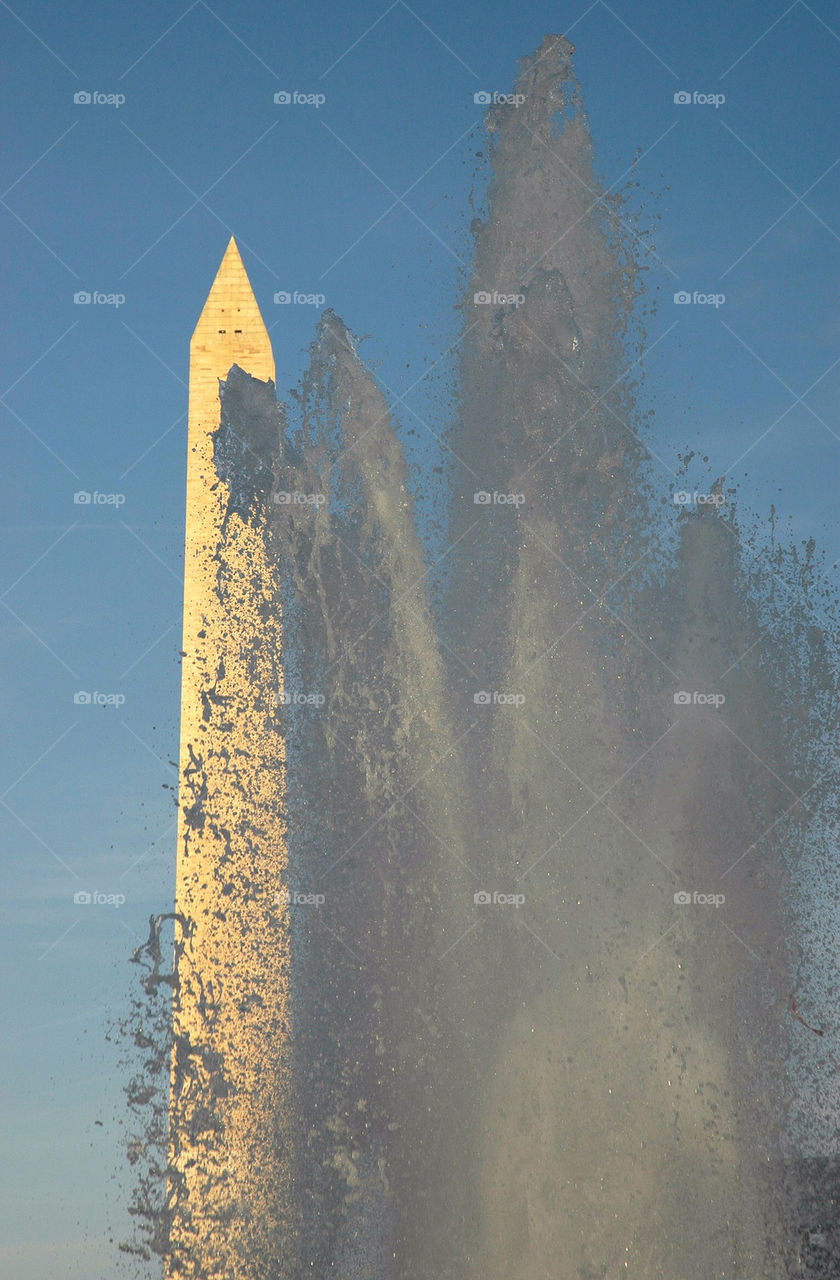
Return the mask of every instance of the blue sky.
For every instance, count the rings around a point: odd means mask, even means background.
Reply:
[[[840,334],[837,300],[840,170],[835,126],[840,40],[832,7],[806,3],[540,2],[238,4],[21,3],[0,6],[7,142],[1,211],[8,304],[2,370],[5,556],[0,611],[3,692],[10,729],[2,748],[0,835],[6,886],[2,902],[4,1131],[9,1134],[0,1203],[0,1270],[32,1280],[113,1275],[108,1221],[119,1221],[120,1084],[104,1027],[122,1010],[133,975],[126,961],[150,914],[171,901],[175,852],[172,790],[177,732],[188,339],[230,234],[234,232],[272,335],[280,395],[299,378],[319,307],[273,304],[276,290],[321,295],[364,340],[361,352],[396,396],[419,492],[449,415],[447,346],[457,337],[456,292],[468,251],[469,189],[481,180],[478,90],[509,90],[518,58],[555,30],[571,38],[592,124],[597,172],[607,185],[638,181],[630,206],[653,232],[644,402],[655,410],[650,437],[668,467],[687,446],[710,454],[709,474],[727,473],[761,512],[773,500],[798,537],[817,536],[832,562],[840,553],[836,511]],[[73,904],[78,889],[126,896],[122,906]],[[674,304],[680,290],[726,296],[722,306]],[[325,95],[322,106],[274,104],[281,91]],[[78,690],[124,698],[120,706],[75,705]],[[125,296],[122,303],[74,304],[77,291]],[[675,92],[725,96],[724,103],[674,103]],[[77,506],[77,490],[125,499]],[[78,92],[124,97],[125,102],[74,102]],[[674,489],[667,466],[661,470],[663,496]]]

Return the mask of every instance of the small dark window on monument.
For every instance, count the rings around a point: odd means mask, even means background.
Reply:
[[[236,334],[241,334],[243,330],[239,329],[235,329],[234,332]]]
[[[224,329],[220,329],[218,332],[221,334],[225,334],[226,332],[226,330]]]

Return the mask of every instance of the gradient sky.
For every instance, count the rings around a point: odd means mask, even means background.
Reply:
[[[7,1136],[0,1194],[0,1273],[30,1280],[107,1280],[125,1222],[120,1205],[121,1079],[105,1029],[123,1010],[135,973],[127,962],[150,914],[171,904],[175,851],[173,791],[177,737],[188,339],[230,234],[235,234],[272,336],[280,397],[299,377],[319,307],[273,304],[275,291],[319,293],[364,340],[361,351],[396,404],[420,495],[450,414],[448,345],[458,336],[457,291],[469,248],[469,189],[482,190],[479,90],[509,90],[519,58],[555,30],[572,39],[593,130],[597,172],[607,186],[638,182],[628,207],[652,228],[644,389],[664,497],[670,499],[677,453],[694,446],[710,454],[709,473],[728,475],[762,514],[773,501],[799,539],[815,535],[832,563],[840,552],[835,514],[838,467],[840,155],[835,127],[840,58],[837,11],[823,3],[597,1],[325,3],[60,4],[0,2],[7,142],[1,210],[7,289],[2,388],[6,555],[0,589],[3,693],[8,727],[1,758],[2,925],[3,1131]],[[722,307],[674,305],[676,290],[726,295]],[[123,906],[75,906],[76,890],[126,895]],[[120,708],[74,705],[78,690],[122,696]],[[275,105],[276,91],[324,94],[324,105]],[[76,291],[125,296],[123,305],[75,305]],[[74,505],[77,490],[122,496],[122,504]],[[675,104],[676,92],[725,95],[723,104]],[[73,102],[77,92],[124,96],[124,104]]]

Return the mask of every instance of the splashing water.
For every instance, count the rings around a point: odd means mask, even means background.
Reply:
[[[620,201],[604,195],[594,175],[588,125],[566,40],[550,36],[519,68],[519,103],[490,110],[491,180],[464,295],[458,419],[446,442],[452,454],[446,565],[439,601],[433,598],[402,446],[384,400],[339,316],[326,312],[313,342],[293,427],[266,385],[233,368],[224,386],[215,462],[239,514],[258,512],[285,607],[279,730],[285,737],[289,880],[292,1105],[275,1119],[291,1161],[293,1262],[281,1276],[443,1280],[764,1277],[819,1273],[834,1248],[827,1207],[835,1194],[837,1033],[829,1024],[832,835],[837,817],[828,745],[840,719],[835,607],[813,546],[785,551],[772,527],[746,529],[721,481],[697,514],[668,502],[668,527],[634,399],[633,376],[644,338],[634,319],[641,279]],[[146,1250],[167,1256],[166,1226],[178,1205],[145,1196]],[[163,1166],[159,1090],[144,1195]],[[145,992],[163,991],[154,921]],[[281,1277],[269,1264],[244,1274]]]

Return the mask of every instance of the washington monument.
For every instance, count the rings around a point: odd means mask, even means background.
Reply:
[[[178,979],[174,998],[169,1150],[171,1223],[167,1278],[254,1279],[269,1259],[278,1267],[289,1243],[283,1222],[290,1170],[282,1133],[288,1094],[283,1055],[288,1038],[288,931],[282,888],[286,865],[283,743],[273,723],[282,686],[279,606],[266,551],[265,514],[231,510],[229,488],[217,470],[215,433],[220,429],[220,387],[234,366],[260,382],[274,382],[274,364],[269,338],[235,242],[231,238],[191,339],[190,354],[176,908],[182,931],[176,942]]]

